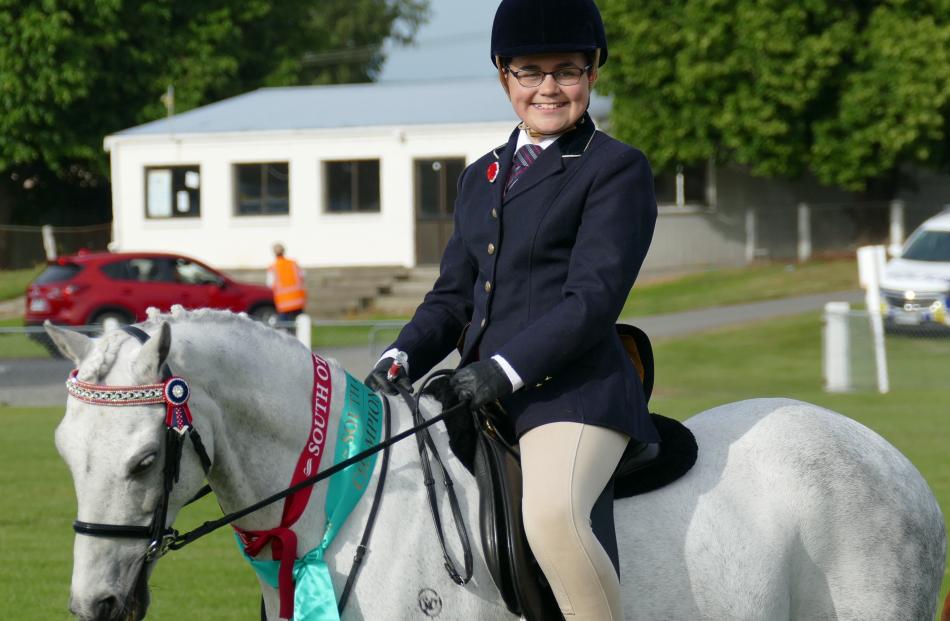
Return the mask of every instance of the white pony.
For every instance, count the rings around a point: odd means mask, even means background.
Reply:
[[[934,496],[916,468],[886,440],[848,418],[810,404],[786,399],[758,399],[723,405],[687,420],[699,446],[699,459],[688,475],[660,490],[616,502],[615,510],[626,618],[648,620],[933,620],[947,551],[944,521]],[[225,512],[240,509],[287,486],[310,427],[313,374],[310,351],[288,336],[243,317],[219,311],[184,311],[176,307],[170,315],[153,316],[141,327],[152,336],[145,344],[119,330],[95,339],[47,325],[52,340],[77,364],[79,380],[101,386],[156,384],[163,361],[191,384],[191,413],[213,463],[207,478]],[[446,575],[427,506],[414,439],[394,445],[378,522],[344,619],[511,619],[492,582],[477,545],[478,503],[473,479],[449,453],[445,431],[433,427],[436,442],[456,483],[475,552],[474,578],[464,587],[456,586]],[[71,470],[77,495],[79,521],[147,526],[161,495],[164,409],[153,405],[119,408],[68,398],[65,416],[56,433],[56,445]],[[143,618],[148,606],[147,579],[154,563],[144,561],[144,540],[76,535],[70,609],[81,620]],[[337,594],[345,580],[370,507],[364,498],[341,531],[326,557]],[[167,524],[205,481],[200,461],[188,442],[182,456],[180,479],[171,494]],[[300,551],[314,548],[322,535],[326,484],[318,484],[297,527]],[[242,529],[267,529],[280,522],[280,502],[239,520]],[[268,619],[277,619],[278,593],[261,581]],[[408,409],[394,400],[394,432],[412,427]],[[325,452],[332,455],[339,408],[333,407]],[[331,360],[333,389],[345,387],[345,371]],[[427,416],[438,412],[438,402],[423,400]]]

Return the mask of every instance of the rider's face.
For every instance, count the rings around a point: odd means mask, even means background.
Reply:
[[[504,73],[505,82],[514,111],[528,127],[543,134],[557,134],[571,129],[587,109],[591,90],[598,77],[596,67],[580,77],[577,84],[566,86],[558,83],[552,75],[545,75],[540,85],[532,87],[522,86],[511,72]],[[580,53],[556,53],[513,57],[508,66],[515,71],[537,71],[550,72],[569,67],[584,68],[589,62],[586,56]]]

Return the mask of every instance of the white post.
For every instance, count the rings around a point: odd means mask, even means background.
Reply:
[[[851,390],[850,347],[848,320],[850,309],[850,304],[846,302],[828,302],[824,308],[823,354],[823,366],[826,392],[847,392]]]
[[[757,240],[756,239],[756,213],[755,209],[750,207],[746,209],[745,216],[745,228],[746,238],[745,255],[746,263],[751,263],[755,260]]]
[[[45,253],[48,261],[54,261],[57,257],[53,227],[49,224],[41,226],[41,231]]]
[[[904,240],[904,202],[900,200],[894,200],[890,202],[889,211],[890,216],[889,239],[889,245],[888,250],[892,256],[899,256]]]
[[[810,212],[808,204],[803,202],[798,204],[798,262],[804,262],[810,259],[812,252],[812,246],[810,220]]]
[[[676,206],[681,208],[685,206],[685,177],[681,169],[678,168],[675,179],[675,194]]]
[[[866,303],[873,338],[877,376],[878,389],[881,394],[889,392],[889,385],[884,338],[883,319],[881,312],[880,278],[885,260],[885,250],[883,246],[865,246],[858,249],[859,279],[866,290]]]
[[[296,317],[295,322],[296,335],[297,339],[303,343],[308,349],[312,349],[311,344],[311,318],[306,314],[302,313]]]

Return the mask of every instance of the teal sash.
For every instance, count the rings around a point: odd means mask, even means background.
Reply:
[[[324,555],[337,533],[359,501],[371,479],[376,459],[376,453],[330,477],[325,510],[327,518],[324,537],[318,546],[294,562],[294,621],[339,621],[336,597]],[[346,373],[346,397],[338,428],[334,463],[339,463],[350,457],[379,443],[381,435],[383,406],[379,396],[372,392],[362,383]],[[279,561],[253,559],[245,553],[239,537],[235,534],[239,549],[260,577],[274,588],[278,588]]]

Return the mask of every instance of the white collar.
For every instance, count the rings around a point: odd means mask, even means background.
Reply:
[[[526,144],[535,144],[529,137],[527,130],[522,129],[519,133],[518,140],[516,146],[516,151]],[[556,135],[552,135],[545,138],[540,142],[536,144],[543,149],[547,148],[557,140],[562,134],[558,134]]]

